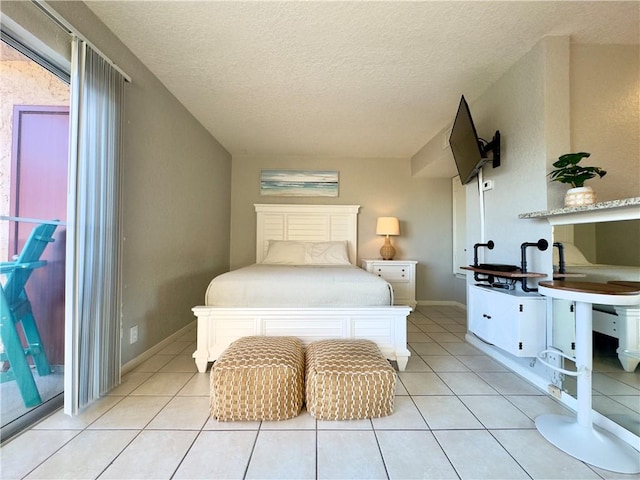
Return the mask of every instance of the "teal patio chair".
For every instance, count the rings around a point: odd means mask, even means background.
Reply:
[[[56,224],[41,224],[34,228],[18,258],[11,262],[0,262],[0,274],[6,275],[6,281],[0,287],[0,333],[4,351],[0,355],[0,359],[9,368],[0,373],[0,382],[16,380],[25,406],[32,407],[42,403],[28,360],[30,355],[40,376],[48,375],[51,370],[32,311],[25,287],[34,269],[45,266],[47,262],[40,259],[47,245],[55,240],[52,237],[56,228]],[[26,346],[22,343],[21,334],[24,338]]]

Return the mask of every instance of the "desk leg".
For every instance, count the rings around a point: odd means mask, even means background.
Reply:
[[[618,438],[603,430],[594,428],[592,418],[592,393],[591,389],[592,357],[592,307],[591,303],[576,302],[576,366],[582,372],[577,378],[577,418],[560,415],[543,415],[536,418],[535,423],[538,430],[549,442],[570,455],[594,466],[615,472],[633,474],[640,473],[639,452]]]
[[[577,422],[581,427],[591,428],[593,424],[592,415],[592,379],[593,357],[592,332],[592,304],[581,302],[575,302],[576,322],[575,328],[576,348],[575,352],[576,356],[576,369],[582,373],[577,378]]]

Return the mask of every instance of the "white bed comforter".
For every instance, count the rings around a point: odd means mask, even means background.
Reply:
[[[253,264],[218,276],[210,282],[205,297],[206,305],[225,307],[344,307],[383,306],[392,304],[392,288],[384,279],[356,267],[344,265],[336,266],[306,266]]]

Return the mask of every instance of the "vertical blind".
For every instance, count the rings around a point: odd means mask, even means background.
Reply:
[[[120,382],[121,274],[121,173],[125,77],[95,50],[84,41],[76,37],[72,45],[69,184],[66,288],[65,365],[65,413],[72,415]]]

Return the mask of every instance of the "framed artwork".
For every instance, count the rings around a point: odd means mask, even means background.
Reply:
[[[261,171],[260,190],[260,195],[265,196],[293,196],[338,197],[339,187],[339,173],[335,171],[291,170],[280,170],[270,169]]]

